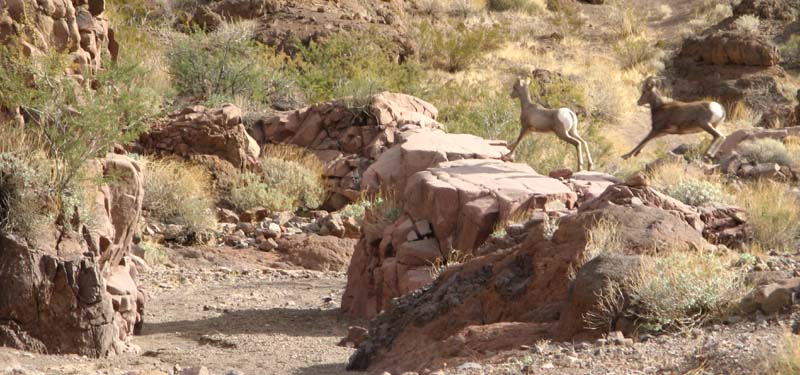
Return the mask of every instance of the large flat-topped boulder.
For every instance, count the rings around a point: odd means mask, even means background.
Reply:
[[[450,134],[439,131],[418,131],[405,134],[405,141],[381,155],[375,163],[370,166],[364,174],[362,183],[367,189],[376,190],[381,186],[391,185],[398,191],[403,192],[407,179],[414,174],[444,162],[468,159],[500,159],[508,150],[504,141],[492,141],[468,134]]]
[[[455,249],[470,251],[478,247],[491,233],[495,225],[521,210],[542,209],[549,203],[559,201],[569,208],[573,207],[577,199],[577,195],[559,180],[540,175],[527,165],[488,159],[466,159],[442,163],[438,166],[415,174],[409,178],[404,194],[405,211],[413,218],[419,220],[424,219],[430,222],[442,249]]]

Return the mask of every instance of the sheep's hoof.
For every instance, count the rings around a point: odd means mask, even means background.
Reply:
[[[506,154],[501,157],[502,162],[503,161],[509,162],[513,162],[515,158],[514,159],[514,155],[510,154]]]

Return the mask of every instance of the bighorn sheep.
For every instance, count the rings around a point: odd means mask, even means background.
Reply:
[[[587,142],[581,138],[578,132],[578,119],[576,114],[569,108],[549,109],[531,101],[528,90],[530,79],[524,79],[519,76],[511,91],[511,97],[519,99],[521,103],[521,112],[520,117],[521,127],[519,135],[509,148],[510,152],[503,157],[504,160],[511,160],[517,147],[522,139],[531,132],[552,132],[561,139],[576,147],[578,159],[578,169],[582,170],[584,162],[583,155],[584,149],[587,157],[589,171],[594,167]]]
[[[652,128],[645,138],[630,152],[622,156],[625,159],[638,155],[646,143],[655,138],[669,134],[690,134],[704,131],[710,133],[714,139],[704,153],[709,157],[713,157],[726,137],[716,129],[726,119],[726,112],[721,104],[711,101],[681,102],[662,96],[657,89],[655,77],[648,77],[644,82],[641,96],[637,104],[641,106],[649,104],[651,112]]]

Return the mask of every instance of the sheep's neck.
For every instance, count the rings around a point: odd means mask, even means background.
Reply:
[[[659,109],[665,104],[671,101],[670,99],[664,97],[658,93],[654,92],[651,96],[649,102],[651,109]]]
[[[530,98],[529,93],[527,87],[523,87],[521,88],[520,89],[519,98],[521,102],[522,108],[532,108],[539,109],[543,108],[537,103],[534,103]]]

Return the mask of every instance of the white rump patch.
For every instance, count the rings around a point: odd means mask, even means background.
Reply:
[[[565,124],[569,124],[569,127],[566,129],[577,126],[577,117],[570,109],[566,108],[559,108],[557,115],[559,121]]]
[[[711,123],[715,124],[724,120],[725,116],[725,111],[723,107],[719,103],[715,102],[711,102],[709,105],[709,108],[713,115]]]

